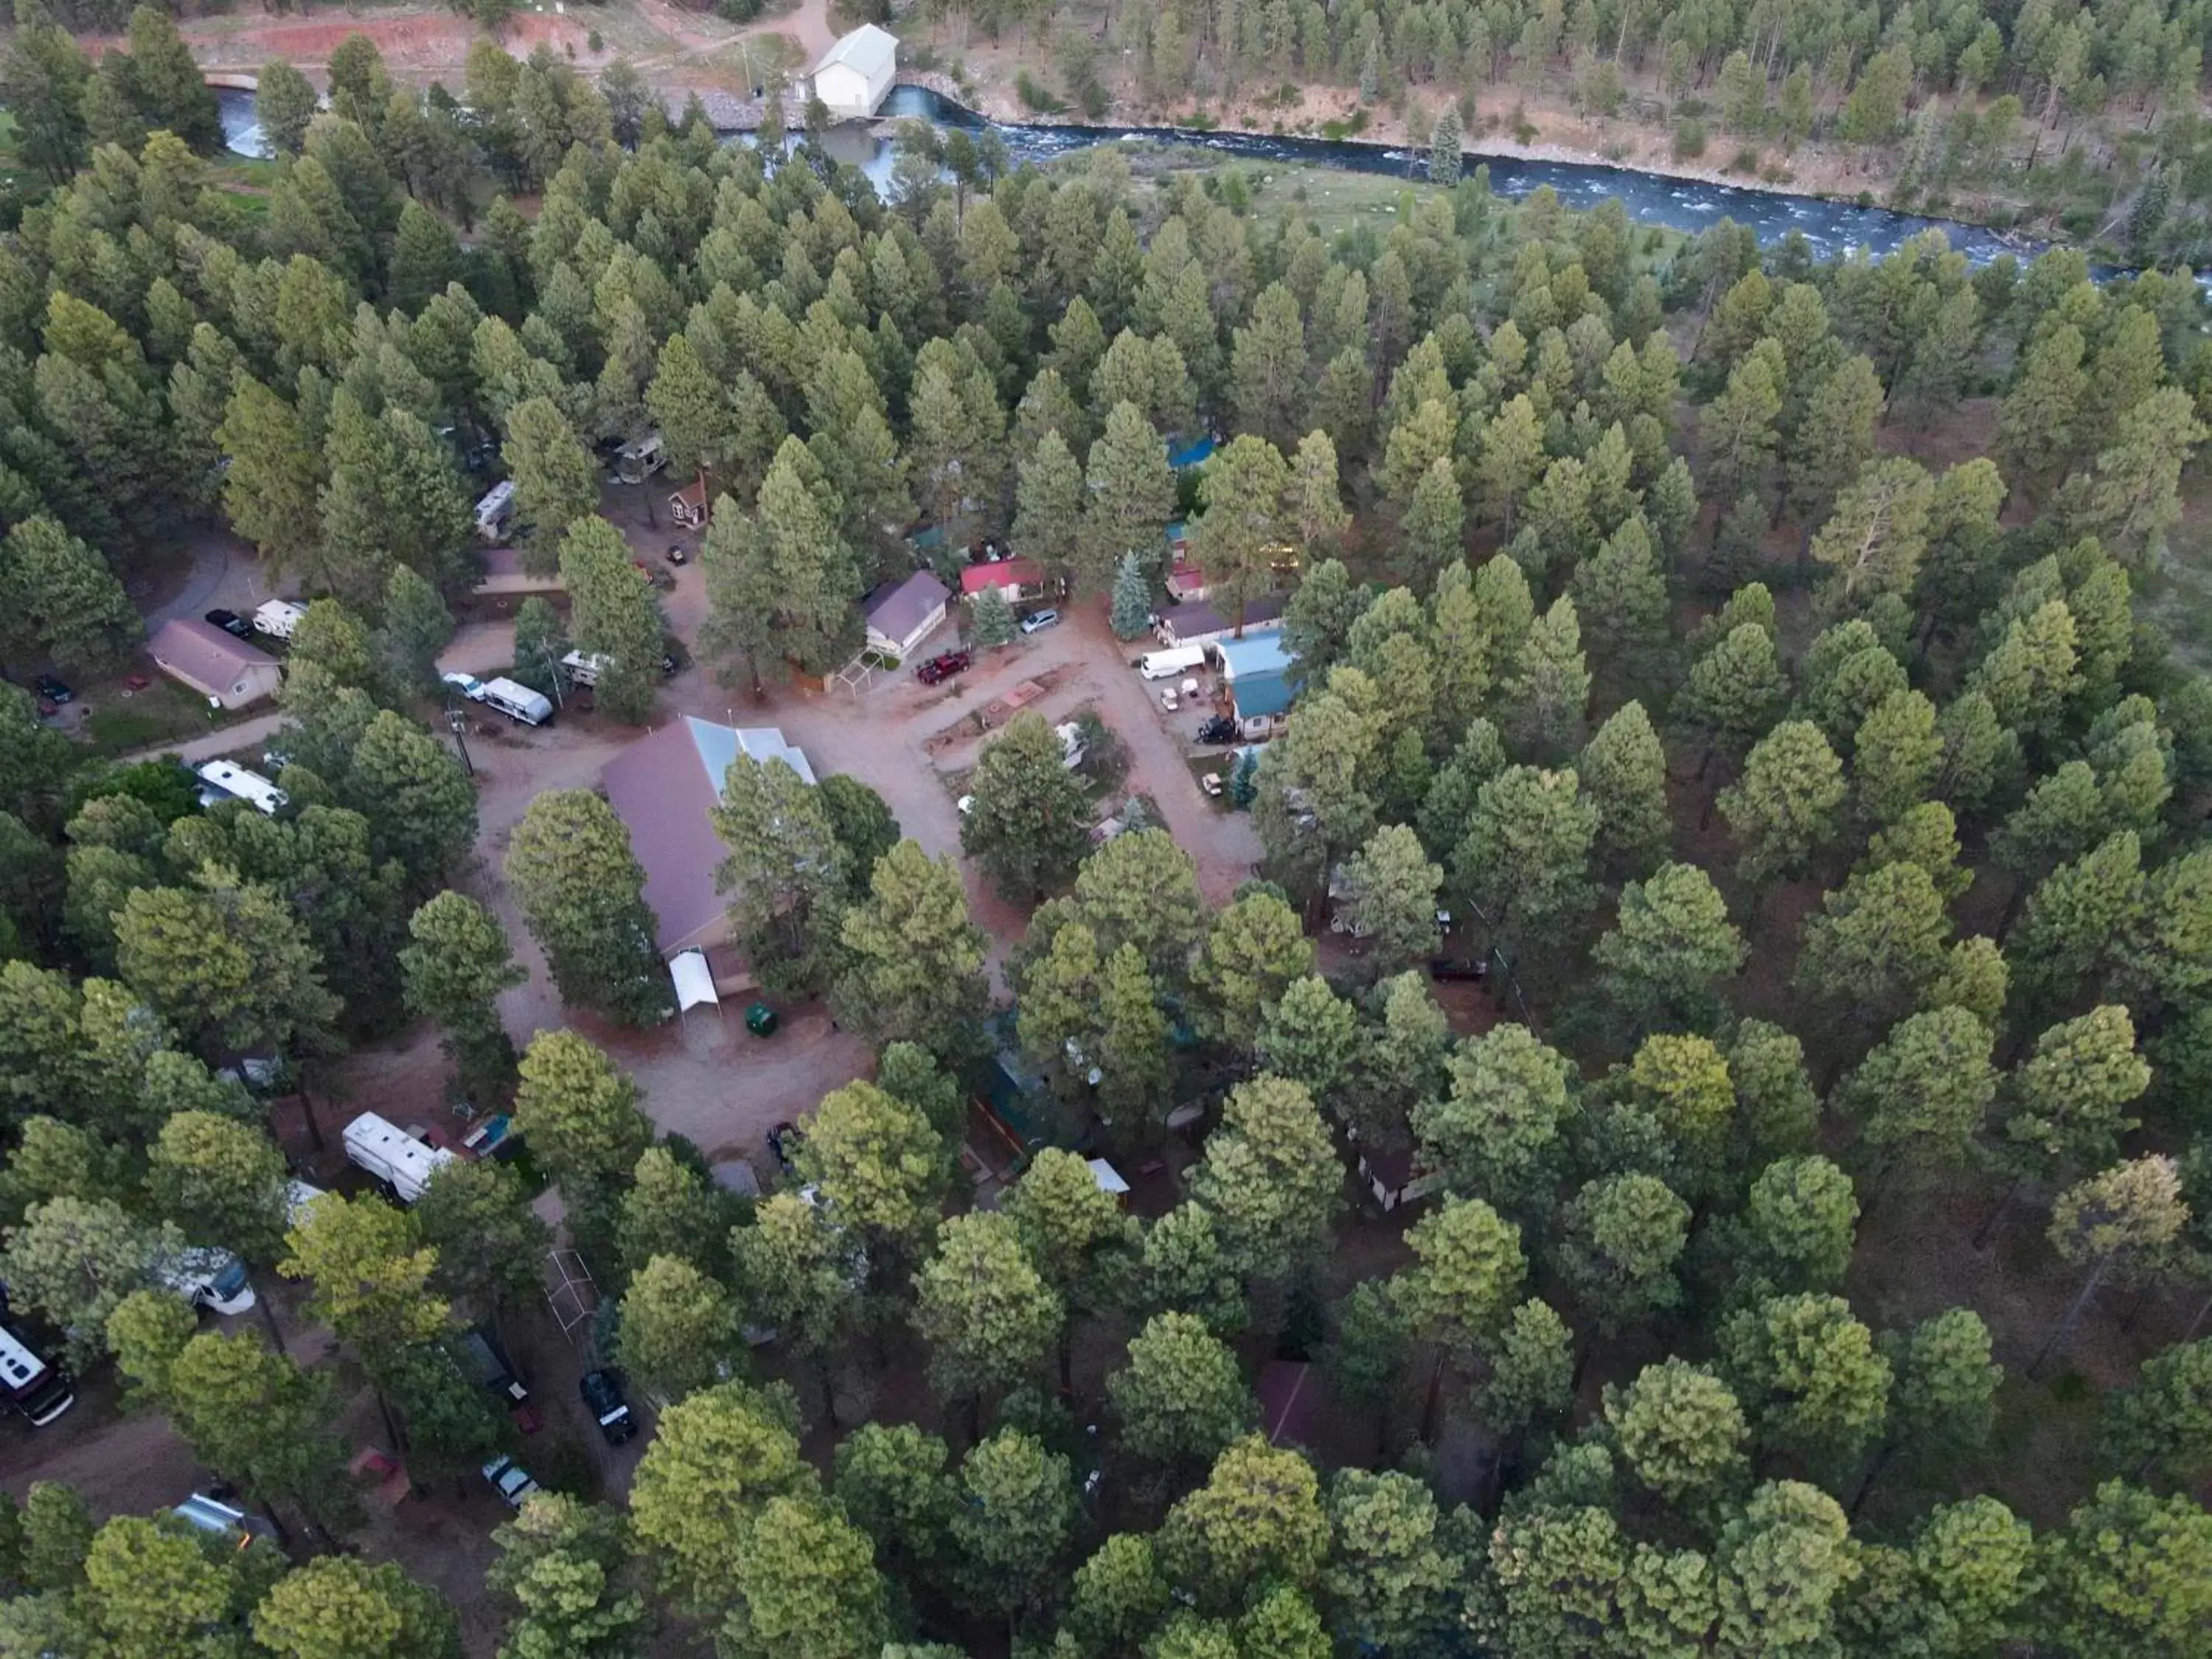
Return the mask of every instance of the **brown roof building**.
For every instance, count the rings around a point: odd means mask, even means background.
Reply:
[[[159,670],[227,709],[245,706],[274,694],[282,681],[282,666],[275,657],[201,619],[187,618],[167,621],[152,635],[146,650]]]
[[[809,785],[817,781],[806,757],[775,728],[735,728],[684,715],[635,742],[605,767],[601,777],[608,799],[628,829],[634,854],[646,873],[644,897],[657,918],[657,941],[664,955],[722,945],[728,936],[724,896],[717,890],[716,871],[727,853],[710,821],[729,768],[741,752],[757,763],[782,759]]]

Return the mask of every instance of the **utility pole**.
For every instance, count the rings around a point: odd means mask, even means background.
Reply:
[[[465,765],[468,776],[473,779],[476,775],[471,757],[465,744],[464,731],[465,721],[463,713],[457,705],[449,705],[447,713],[449,728],[455,738],[457,748]]]

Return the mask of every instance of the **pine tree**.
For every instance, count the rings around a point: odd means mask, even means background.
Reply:
[[[1431,134],[1429,160],[1429,178],[1439,188],[1450,189],[1457,185],[1461,178],[1463,131],[1456,106],[1448,106],[1437,119]]]
[[[993,584],[979,590],[970,602],[969,637],[978,647],[988,649],[1007,645],[1017,636],[1016,619],[1004,588]],[[1138,556],[1133,551],[1124,556],[1125,560],[1135,560]]]
[[[1193,554],[1222,597],[1217,603],[1242,635],[1244,607],[1272,583],[1272,564],[1286,528],[1282,520],[1282,506],[1291,472],[1279,453],[1265,439],[1242,434],[1218,453],[1201,476],[1200,489],[1204,508],[1193,530]]]
[[[1109,624],[1116,637],[1126,641],[1139,636],[1150,626],[1152,602],[1150,585],[1141,558],[1133,550],[1124,555],[1116,573],[1112,590]]]
[[[665,647],[663,623],[653,590],[631,562],[627,544],[606,520],[593,516],[575,522],[561,544],[560,566],[562,581],[570,596],[572,624],[579,652],[604,659],[593,689],[598,705],[614,719],[634,724],[642,723],[650,714]]]
[[[1058,430],[1047,430],[1018,469],[1016,512],[1011,532],[1013,547],[1056,578],[1068,581],[1086,572],[1080,546],[1085,492],[1083,471]]]
[[[1631,702],[1609,717],[1583,750],[1575,769],[1598,812],[1597,847],[1613,869],[1633,875],[1647,872],[1665,852],[1671,833],[1666,791],[1667,769],[1663,746],[1640,703]]]
[[[1150,564],[1158,559],[1166,523],[1175,507],[1175,484],[1160,439],[1133,404],[1115,404],[1091,452],[1088,471],[1089,499],[1085,511],[1082,548],[1085,572],[1093,590],[1106,589],[1123,555],[1134,550]]]
[[[96,672],[118,665],[137,645],[143,626],[122,586],[97,552],[50,517],[41,514],[15,522],[0,543],[0,638],[12,641],[20,653],[44,651],[63,667]]]
[[[601,492],[598,471],[570,422],[549,398],[533,397],[515,406],[507,416],[502,459],[515,485],[515,507],[526,529],[530,555],[539,566],[550,569],[562,538],[574,523],[596,511]]]

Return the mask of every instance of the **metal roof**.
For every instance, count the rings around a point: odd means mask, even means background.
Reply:
[[[898,38],[873,24],[865,24],[836,41],[815,66],[814,73],[817,76],[826,69],[841,64],[848,67],[871,82],[885,69],[895,67]]]
[[[657,918],[657,940],[665,952],[696,943],[699,934],[719,921],[725,909],[715,874],[726,853],[708,815],[717,802],[729,767],[741,751],[757,762],[782,759],[809,785],[817,781],[807,758],[775,728],[733,728],[689,715],[634,742],[605,768],[602,776],[608,799],[629,831],[633,852],[646,872],[644,897]]]
[[[944,609],[951,596],[949,588],[932,572],[918,569],[898,584],[882,586],[863,601],[864,616],[869,626],[890,639],[903,641],[921,626]]]
[[[1249,675],[1286,672],[1293,659],[1283,645],[1279,631],[1248,632],[1243,639],[1229,638],[1216,641],[1215,648],[1222,659],[1224,676],[1233,682]]]

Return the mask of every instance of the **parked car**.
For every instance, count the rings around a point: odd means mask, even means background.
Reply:
[[[594,1416],[609,1444],[622,1444],[635,1436],[636,1423],[624,1398],[617,1374],[609,1370],[599,1369],[585,1373],[579,1380],[580,1393],[586,1407]]]
[[[1220,744],[1236,742],[1237,734],[1237,725],[1234,720],[1227,716],[1213,716],[1202,725],[1198,733],[1198,739],[1201,744]]]
[[[33,678],[33,688],[38,696],[58,706],[73,702],[73,690],[67,684],[52,674],[41,673]]]
[[[205,612],[204,621],[237,638],[249,639],[252,632],[250,623],[235,612],[228,609],[217,608]]]
[[[483,693],[483,684],[475,677],[461,672],[448,672],[441,676],[442,682],[471,701],[480,701]]]
[[[775,1125],[769,1133],[767,1139],[768,1146],[780,1170],[787,1175],[792,1174],[794,1167],[793,1156],[804,1135],[795,1124],[782,1121]]]
[[[539,1490],[538,1483],[511,1458],[502,1455],[481,1466],[483,1476],[494,1487],[508,1507],[519,1510],[530,1494]]]
[[[665,556],[667,562],[672,565],[680,566],[685,564],[689,556],[686,549],[680,544],[671,544],[666,550]]]
[[[917,678],[925,685],[935,685],[967,670],[972,665],[970,653],[963,650],[956,650],[942,653],[922,663],[916,670]]]
[[[1020,620],[1020,631],[1024,635],[1031,635],[1056,625],[1060,619],[1059,611],[1053,609],[1044,609],[1029,613]]]

